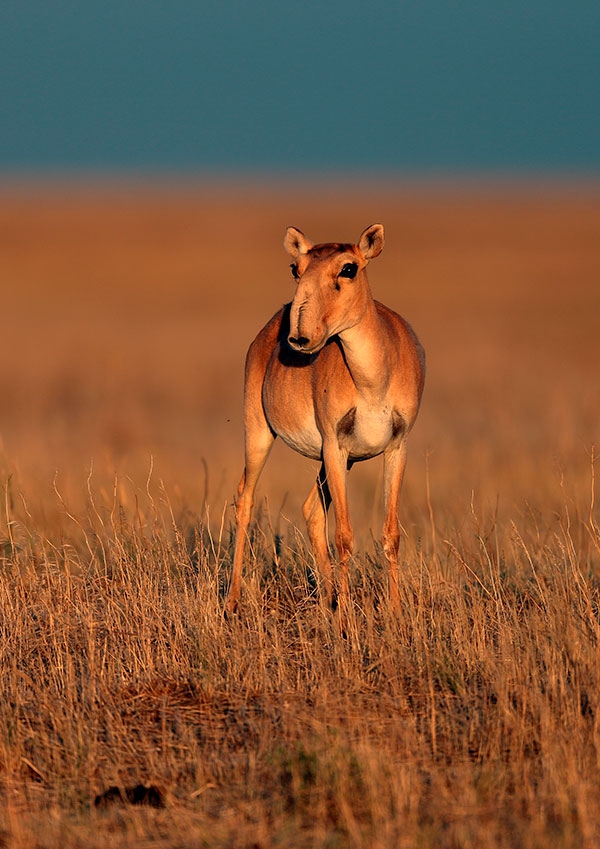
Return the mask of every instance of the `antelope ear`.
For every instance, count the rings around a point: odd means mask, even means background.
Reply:
[[[364,230],[360,237],[358,246],[365,259],[369,260],[378,256],[382,251],[384,244],[384,229],[382,224],[374,224]]]
[[[285,249],[294,259],[298,259],[299,256],[307,253],[312,246],[312,244],[301,231],[293,227],[287,227],[284,243]]]

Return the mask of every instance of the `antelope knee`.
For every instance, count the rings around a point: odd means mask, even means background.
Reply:
[[[382,535],[382,544],[385,556],[389,559],[396,560],[399,548],[400,538],[399,527],[393,527],[391,528],[385,528]]]
[[[240,481],[238,485],[237,492],[237,499],[239,500],[242,496],[244,492],[246,483],[246,473],[245,468]]]
[[[339,557],[341,561],[345,561],[353,553],[354,541],[352,529],[348,527],[336,529],[335,539]]]
[[[246,493],[242,492],[242,493],[237,500],[235,505],[237,521],[238,525],[246,526],[250,521],[253,505],[253,498]]]

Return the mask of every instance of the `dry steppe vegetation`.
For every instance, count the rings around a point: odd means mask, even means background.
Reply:
[[[0,193],[0,288],[3,311],[0,403],[0,845],[20,847],[331,847],[594,847],[600,843],[600,518],[596,483],[600,426],[600,190],[576,186],[429,186],[346,184],[321,185],[5,186]],[[344,633],[319,600],[299,509],[317,468],[278,445],[264,475],[238,618],[224,620],[221,601],[232,554],[232,498],[242,465],[241,398],[243,354],[256,331],[293,291],[282,242],[285,226],[295,224],[315,240],[352,239],[375,220],[386,225],[387,246],[369,271],[374,294],[410,319],[428,351],[428,376],[422,410],[412,437],[401,515],[404,532],[400,615],[387,607],[384,568],[376,539],[381,518],[381,465],[375,460],[351,472],[352,507],[359,548],[352,564],[352,611]]]

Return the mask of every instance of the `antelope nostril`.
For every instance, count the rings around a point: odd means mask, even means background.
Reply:
[[[303,336],[295,337],[289,336],[288,341],[293,347],[302,348],[306,346],[309,342],[308,338]]]

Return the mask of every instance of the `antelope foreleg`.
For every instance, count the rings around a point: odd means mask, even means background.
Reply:
[[[327,523],[326,518],[328,509],[331,503],[331,497],[326,478],[325,466],[322,464],[316,481],[303,506],[303,513],[307,526],[309,538],[313,549],[317,566],[319,577],[323,582],[325,595],[328,601],[331,602],[333,592],[332,577],[332,572],[327,535]]]
[[[323,454],[326,473],[326,482],[330,493],[334,511],[336,527],[335,534],[335,540],[339,563],[339,570],[337,583],[338,593],[338,605],[342,619],[345,619],[349,600],[348,567],[349,559],[353,551],[354,538],[349,516],[347,493],[347,453],[340,451],[337,442],[332,447],[324,446]]]
[[[262,433],[260,438],[246,438],[246,464],[238,487],[236,505],[236,536],[232,571],[229,589],[226,602],[226,609],[232,613],[236,611],[238,607],[240,595],[242,568],[248,528],[251,518],[256,486],[258,479],[267,459],[275,437],[269,430],[265,429]]]
[[[405,441],[384,453],[384,523],[382,537],[383,550],[388,562],[389,572],[389,586],[390,600],[395,607],[399,604],[398,569],[398,555],[400,536],[400,530],[398,518],[398,511],[399,499],[406,463],[407,448]]]

